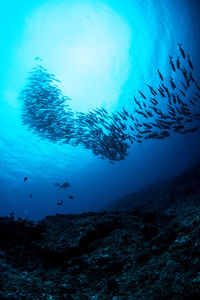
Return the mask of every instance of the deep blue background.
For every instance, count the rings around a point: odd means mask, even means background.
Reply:
[[[48,214],[61,213],[77,213],[90,210],[97,210],[120,196],[140,189],[149,184],[178,174],[200,160],[200,130],[193,134],[180,135],[176,134],[164,140],[150,140],[140,144],[133,144],[125,161],[118,162],[112,165],[95,157],[90,150],[64,145],[55,145],[46,140],[42,140],[26,129],[21,122],[21,114],[22,103],[18,103],[18,95],[25,85],[24,81],[19,79],[28,77],[27,70],[23,67],[19,68],[24,62],[20,61],[16,62],[13,57],[20,48],[18,44],[23,40],[23,32],[27,20],[34,10],[43,4],[38,0],[31,4],[26,1],[7,1],[1,5],[1,35],[2,45],[1,49],[0,116],[0,215],[8,215],[12,210],[15,215],[37,220]],[[199,61],[200,45],[199,31],[200,25],[200,1],[179,0],[175,1],[148,1],[103,1],[82,1],[88,5],[97,9],[100,2],[116,13],[129,28],[132,38],[128,54],[129,66],[128,77],[121,87],[117,101],[112,99],[103,99],[103,104],[108,107],[109,111],[122,110],[122,105],[132,112],[135,106],[132,97],[139,89],[145,93],[149,93],[145,83],[157,86],[159,79],[156,72],[158,67],[166,78],[173,73],[169,65],[168,54],[175,56],[179,54],[177,41],[181,42],[186,52],[191,54],[191,58],[195,67],[194,74],[195,78],[200,79]],[[70,182],[71,187],[63,190],[53,185],[55,181],[62,183],[66,181]],[[55,203],[64,199],[64,206],[58,207]],[[116,71],[119,77],[123,72],[123,66]],[[177,72],[174,78],[176,82],[180,81],[180,76]],[[67,199],[70,194],[74,196],[73,200]],[[45,1],[53,5],[57,1]],[[28,176],[28,180],[24,183],[24,176]],[[51,69],[56,75],[60,79],[56,71]],[[92,88],[86,85],[85,90]],[[83,101],[86,101],[83,94]],[[32,199],[28,196],[32,194]],[[26,55],[25,51],[22,55]]]

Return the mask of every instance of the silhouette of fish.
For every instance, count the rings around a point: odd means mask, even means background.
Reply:
[[[138,91],[144,99],[146,99],[145,95],[139,90]]]
[[[177,56],[176,65],[178,70],[179,68],[180,70],[180,57]]]
[[[183,58],[185,59],[186,57],[185,53],[181,45],[181,43],[178,43],[179,49],[181,53]]]
[[[62,188],[66,188],[70,186],[72,186],[67,182],[66,182],[62,184],[56,183],[54,183],[54,185],[59,187]]]
[[[24,182],[27,181],[28,177],[24,177]]]
[[[192,70],[194,69],[193,65],[190,59],[190,55],[187,55],[189,65]]]
[[[178,89],[181,93],[184,97],[186,94],[181,90],[183,89],[178,88]]]
[[[173,71],[175,72],[176,71],[175,66],[172,59],[174,58],[170,56],[169,57],[170,61],[170,65],[171,65]]]
[[[161,80],[164,81],[163,77],[158,68],[157,71]]]
[[[41,61],[44,61],[39,57],[38,56],[34,58],[34,60],[39,61],[43,62]]]
[[[64,201],[62,200],[58,202],[57,203],[58,207],[59,206],[63,205]]]
[[[158,95],[157,94],[157,93],[152,86],[151,86],[147,84],[146,84],[149,88],[151,92],[153,95],[154,96]]]
[[[176,85],[175,85],[172,77],[170,75],[170,82],[172,89],[175,89],[176,87]]]
[[[69,195],[69,199],[73,199],[74,197],[71,195]]]

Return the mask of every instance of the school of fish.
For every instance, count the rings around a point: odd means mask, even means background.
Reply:
[[[190,56],[186,54],[180,43],[178,43],[179,51],[179,55],[175,58],[169,55],[169,63],[173,76],[164,76],[158,68],[157,73],[159,81],[158,86],[154,87],[148,84],[145,84],[148,90],[148,94],[142,91],[138,90],[138,94],[133,96],[132,102],[133,108],[130,113],[124,106],[121,111],[113,112],[109,112],[103,107],[93,109],[87,113],[79,112],[73,112],[70,106],[71,99],[63,95],[57,84],[58,80],[41,65],[34,68],[30,74],[27,85],[21,93],[20,98],[23,102],[22,119],[24,124],[36,134],[43,138],[46,138],[55,143],[66,143],[75,146],[80,145],[87,149],[91,149],[93,153],[102,159],[108,159],[112,164],[116,161],[123,160],[128,153],[128,150],[132,143],[140,143],[150,139],[163,139],[172,135],[173,132],[183,134],[197,131],[199,127],[200,115],[200,84],[194,77],[193,72],[194,68]],[[178,76],[178,81],[174,78]]]

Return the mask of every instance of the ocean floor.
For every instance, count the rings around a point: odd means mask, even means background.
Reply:
[[[138,193],[126,196],[114,202],[104,211],[96,213],[92,212],[73,215],[62,215],[48,216],[38,223],[13,217],[0,218],[0,299],[111,299],[115,300],[120,299],[200,299],[200,164],[172,180],[156,184]]]

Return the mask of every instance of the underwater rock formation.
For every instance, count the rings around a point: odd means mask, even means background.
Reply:
[[[169,187],[162,189],[159,184],[150,189],[145,191],[147,200],[141,203],[132,201],[132,208],[128,205],[126,210],[92,212],[77,214],[48,216],[39,222],[35,223],[27,220],[19,219],[15,220],[14,216],[0,218],[0,299],[120,299],[199,299],[200,293],[200,247],[200,164],[191,169],[165,184]],[[160,189],[160,193],[155,192]]]

